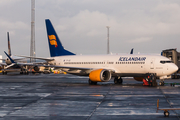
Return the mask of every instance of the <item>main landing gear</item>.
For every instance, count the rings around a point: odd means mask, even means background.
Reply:
[[[89,79],[88,83],[89,81],[89,85],[96,85],[97,83],[98,82],[94,82]]]
[[[28,75],[29,73],[27,69],[23,68],[21,68],[20,74],[23,74]]]
[[[5,75],[7,74],[7,71],[2,71],[2,74]]]
[[[20,74],[23,74],[28,75],[30,73],[27,71],[21,71]]]
[[[121,77],[115,77],[114,80],[114,84],[122,84],[123,80]]]

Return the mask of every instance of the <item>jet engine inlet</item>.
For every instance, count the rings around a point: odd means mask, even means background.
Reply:
[[[10,60],[10,59],[7,58],[5,62],[6,62],[7,65],[13,64],[12,63]]]
[[[38,66],[34,66],[34,71],[39,72],[39,67]]]

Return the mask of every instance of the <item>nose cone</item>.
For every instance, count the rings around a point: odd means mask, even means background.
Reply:
[[[171,68],[172,73],[174,73],[178,71],[178,66],[174,64],[173,65],[172,63]]]

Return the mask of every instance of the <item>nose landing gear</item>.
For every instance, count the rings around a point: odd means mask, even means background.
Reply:
[[[164,86],[164,80],[162,78],[159,83],[160,86]]]
[[[143,85],[154,87],[158,86],[157,85],[156,78],[156,74],[152,73],[148,75],[149,76],[144,79],[143,80]]]

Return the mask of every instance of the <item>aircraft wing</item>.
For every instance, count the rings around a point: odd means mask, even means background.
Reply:
[[[73,71],[77,71],[80,70],[80,71],[88,73],[88,74],[92,71],[98,69],[104,69],[102,68],[91,68],[77,67],[71,67],[63,66],[49,65],[44,65],[44,67],[54,67],[54,69],[65,69],[69,72]],[[108,70],[112,73],[115,73],[116,70],[114,69],[105,69]],[[40,66],[41,66],[41,65],[40,64]]]
[[[10,60],[10,61],[13,63],[9,65],[5,67],[7,68],[6,69],[11,67],[15,67],[16,65],[16,67],[23,66],[45,66],[42,64],[46,64],[46,62],[41,62],[27,63],[15,62],[5,51],[4,52]]]
[[[24,58],[14,58],[16,59],[13,58],[14,61],[20,61],[26,59]],[[5,59],[0,59],[0,60],[5,61],[7,60]]]
[[[11,68],[12,67],[16,65],[17,64],[13,63],[5,67],[5,69]]]
[[[0,63],[0,65],[8,65],[5,63]]]
[[[5,61],[7,59],[0,59],[1,60]]]
[[[20,68],[20,66],[38,66],[51,67],[48,65],[43,65],[46,63],[41,62],[38,62],[34,63],[13,63],[9,65],[6,66],[5,69],[12,68]],[[6,65],[6,64],[5,63],[5,65]]]
[[[77,70],[86,71],[91,71],[94,69],[92,68],[88,68],[74,67],[69,67],[61,66],[53,65],[49,65],[46,63],[42,63],[38,62],[40,63],[13,63],[5,67],[5,69],[12,68],[12,67],[15,68],[13,67],[27,66],[32,66],[47,67],[52,67],[50,68],[54,67],[56,69],[67,69],[67,71],[73,71]]]
[[[19,58],[17,59],[12,59],[15,61],[22,61],[27,58]]]
[[[16,55],[15,56],[28,58],[38,59],[48,61],[53,61],[55,59],[48,58],[36,57],[28,56]]]

